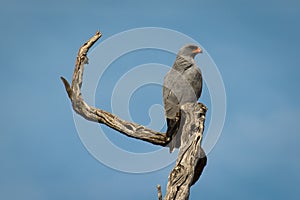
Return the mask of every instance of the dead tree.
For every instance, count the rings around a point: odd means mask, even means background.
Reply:
[[[164,198],[166,200],[187,200],[189,197],[189,192],[190,188],[199,178],[206,164],[207,158],[201,146],[202,136],[204,129],[205,115],[207,110],[206,106],[200,103],[187,103],[181,106],[182,125],[181,145],[175,167],[174,167],[169,176],[166,194]],[[77,57],[71,86],[65,78],[61,77],[68,95],[71,101],[74,111],[86,119],[92,121],[104,124],[117,131],[127,136],[142,140],[156,145],[165,146],[170,142],[165,133],[158,132],[147,128],[144,126],[131,122],[120,119],[119,117],[106,111],[90,106],[85,102],[81,94],[81,89],[83,78],[84,65],[88,63],[87,52],[101,36],[101,32],[96,32],[96,34],[80,47]],[[161,188],[158,184],[158,198],[162,200]]]

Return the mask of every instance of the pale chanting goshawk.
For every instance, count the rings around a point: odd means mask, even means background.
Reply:
[[[163,99],[166,119],[167,121],[167,137],[171,140],[168,146],[170,147],[170,152],[172,152],[174,148],[180,148],[181,139],[181,134],[176,134],[181,132],[177,130],[181,129],[180,128],[180,106],[188,102],[197,102],[201,94],[202,90],[202,77],[201,72],[199,68],[195,62],[194,58],[198,53],[202,53],[202,49],[195,45],[186,45],[179,50],[172,68],[170,70],[166,75],[164,79],[163,90]]]

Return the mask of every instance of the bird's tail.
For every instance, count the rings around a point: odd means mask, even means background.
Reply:
[[[167,126],[168,126],[166,134],[169,139],[170,137],[170,141],[171,140],[167,146],[170,148],[170,153],[172,153],[174,149],[175,148],[179,148],[181,143],[181,137],[179,133],[178,135],[178,132],[180,124],[180,117],[174,117],[176,118],[172,119],[167,118]]]

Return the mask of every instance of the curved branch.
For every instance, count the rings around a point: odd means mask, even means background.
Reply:
[[[71,86],[65,78],[61,77],[68,95],[72,103],[73,110],[86,119],[92,121],[104,124],[115,130],[116,130],[125,135],[131,137],[145,141],[157,145],[165,146],[169,143],[170,139],[163,133],[159,132],[149,129],[144,126],[131,122],[126,121],[121,119],[117,116],[106,111],[96,108],[89,106],[83,99],[81,93],[82,80],[84,68],[84,65],[88,63],[87,53],[93,45],[102,35],[99,31],[85,43],[81,46],[78,52],[74,71]]]

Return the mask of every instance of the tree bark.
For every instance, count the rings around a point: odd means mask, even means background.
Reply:
[[[77,57],[71,86],[65,78],[61,77],[62,80],[65,86],[65,88],[72,103],[73,110],[86,119],[92,121],[104,124],[130,137],[146,141],[151,143],[157,145],[165,146],[169,142],[169,138],[166,137],[165,133],[161,133],[147,128],[141,125],[131,122],[126,121],[121,119],[115,115],[103,110],[92,107],[87,104],[83,99],[81,93],[82,80],[84,68],[84,65],[88,63],[87,52],[96,41],[100,38],[102,34],[98,32],[84,44],[79,49]]]
[[[181,146],[176,164],[169,177],[166,195],[164,199],[169,200],[174,199],[179,200],[188,199],[190,186],[192,186],[199,178],[206,164],[206,156],[201,146],[202,135],[204,128],[205,114],[207,109],[202,103],[188,103],[181,106],[181,112],[184,122],[181,137]],[[149,129],[144,126],[131,122],[120,119],[119,117],[106,111],[90,106],[85,102],[81,94],[82,78],[83,77],[84,65],[88,63],[87,53],[93,45],[102,35],[100,32],[96,32],[96,34],[80,47],[76,61],[71,86],[65,78],[61,77],[68,95],[71,101],[72,105],[74,111],[86,119],[92,121],[104,124],[117,131],[127,136],[142,140],[156,145],[165,146],[170,142],[170,138],[167,137],[166,134]],[[158,187],[158,196],[160,200],[162,198],[160,186]]]
[[[160,185],[157,185],[158,196],[158,200],[162,200],[162,196],[161,187]]]
[[[198,180],[206,164],[207,160],[205,153],[201,147],[202,135],[204,129],[205,115],[207,108],[203,104],[199,103],[185,103],[181,108],[181,115],[183,119],[183,125],[181,139],[181,144],[178,157],[175,166],[171,172],[169,176],[166,195],[164,199],[167,200],[187,200],[189,196],[190,187]]]

